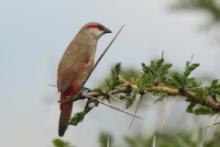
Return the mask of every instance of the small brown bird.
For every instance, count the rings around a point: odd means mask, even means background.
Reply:
[[[57,77],[57,83],[58,91],[61,92],[61,98],[60,96],[61,101],[67,98],[74,97],[78,92],[79,91],[82,84],[88,75],[93,66],[94,62],[95,54],[98,40],[102,35],[107,33],[111,33],[111,31],[100,23],[92,22],[90,22],[81,28],[81,29],[69,45],[63,55],[58,68]],[[63,136],[68,126],[69,120],[71,115],[73,103],[67,103],[65,104],[61,104],[60,107],[61,110],[59,124],[59,136]]]

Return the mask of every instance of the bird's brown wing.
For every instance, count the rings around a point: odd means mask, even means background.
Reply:
[[[62,58],[58,69],[57,82],[58,91],[62,92],[67,90],[72,84],[74,80],[81,81],[81,78],[84,78],[85,74],[87,74],[86,71],[88,71],[88,68],[91,68],[90,58],[91,55],[87,48],[81,48],[77,50],[73,50],[69,52],[64,53],[63,57]]]
[[[66,71],[62,72],[60,72],[58,77],[57,80],[57,84],[58,90],[59,92],[63,92],[67,90],[72,84],[72,82],[75,76],[73,75],[75,75],[75,71],[72,69],[67,69]]]

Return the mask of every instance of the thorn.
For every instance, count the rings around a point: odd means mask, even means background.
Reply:
[[[161,131],[164,127],[166,120],[167,106],[168,101],[168,97],[165,98],[162,108],[163,106],[162,110],[163,109],[161,113],[161,118],[160,129]]]
[[[152,94],[148,93],[146,93],[147,95],[154,99],[157,99],[157,97]]]
[[[48,84],[48,86],[54,87],[58,87],[57,86],[56,84]]]
[[[208,130],[207,131],[207,132],[202,140],[201,145],[201,147],[203,147],[204,144],[209,137],[213,129],[213,128],[215,125],[220,115],[220,114],[218,114],[213,122],[210,126]]]
[[[213,126],[210,125],[209,126],[202,128],[204,130],[209,128]],[[216,126],[214,125],[219,125],[220,123],[220,122],[217,122],[212,125]]]
[[[136,117],[137,113],[137,112],[140,106],[143,95],[141,95],[138,99],[137,105],[136,105],[134,114]],[[133,116],[128,129],[132,129],[131,128],[135,120],[135,116],[134,118]]]
[[[161,98],[157,98],[153,103],[155,104],[160,101],[161,101]]]
[[[188,62],[192,63],[194,56],[194,54],[192,54],[190,58],[190,61]]]
[[[109,94],[110,97],[119,102],[121,101],[121,100],[113,95]]]
[[[156,147],[156,135],[154,135],[152,146],[152,147]]]
[[[110,140],[108,135],[107,143],[107,147],[110,147]]]
[[[89,95],[85,93],[81,94],[85,97],[95,100],[104,105],[115,110],[123,113],[136,118],[141,119],[143,119],[139,116],[137,116],[128,112],[124,110],[121,110],[121,109],[114,106],[110,104],[108,104],[100,100],[95,97]]]
[[[164,57],[164,51],[162,51],[161,58],[162,60]]]

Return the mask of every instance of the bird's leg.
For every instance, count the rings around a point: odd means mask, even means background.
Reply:
[[[81,91],[84,92],[91,92],[92,90],[90,88],[86,87],[82,87]]]
[[[109,104],[111,103],[110,99],[110,95],[107,95],[106,98]]]

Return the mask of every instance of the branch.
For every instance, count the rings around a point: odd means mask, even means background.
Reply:
[[[141,118],[137,116],[126,111],[120,109],[110,104],[104,103],[103,100],[109,100],[107,101],[118,99],[125,103],[127,109],[130,107],[136,99],[137,95],[146,95],[150,94],[156,96],[153,98],[158,98],[156,101],[164,100],[163,99],[168,96],[178,96],[185,99],[189,104],[186,110],[191,113],[198,114],[205,114],[209,115],[218,114],[220,111],[220,84],[217,80],[213,80],[209,86],[203,86],[200,81],[193,77],[191,77],[191,73],[200,65],[198,64],[192,64],[191,62],[187,61],[183,72],[174,72],[170,70],[172,64],[164,62],[163,56],[161,59],[151,61],[150,65],[142,64],[143,73],[137,72],[137,74],[130,75],[122,72],[120,63],[117,64],[112,68],[111,75],[101,86],[96,89],[86,89],[82,90],[78,96],[61,101],[61,103],[67,103],[86,99],[87,103],[83,111],[76,114],[71,120],[70,124],[76,125],[83,120],[84,116],[100,103],[105,105],[111,108],[119,111],[134,117]]]
[[[196,93],[189,90],[184,90],[175,88],[162,84],[159,85],[144,89],[144,93],[146,94],[151,93],[155,91],[159,91],[165,93],[169,96],[182,96],[182,98],[186,98],[190,101],[208,107],[212,109],[216,112],[220,112],[220,103],[215,101],[211,96],[209,96],[203,101],[201,101],[201,98],[196,96]],[[93,97],[106,97],[111,94],[113,95],[124,94],[129,94],[129,91],[137,90],[135,85],[126,85],[126,86],[118,88],[116,88],[107,93],[100,93],[95,91],[87,92],[83,92],[76,98],[70,98],[62,101],[62,103],[66,103],[73,102],[84,99],[87,99]],[[143,93],[138,93],[141,94]],[[129,86],[129,90],[128,88]],[[61,102],[60,100],[59,102]]]

